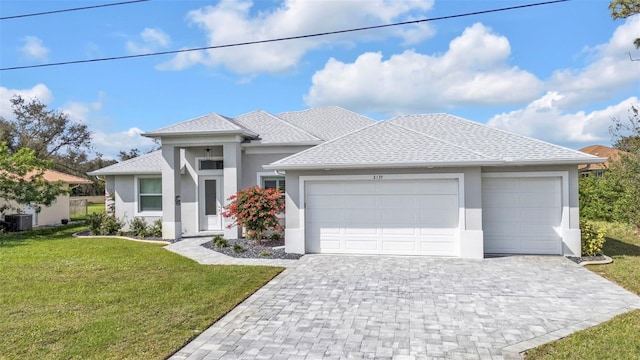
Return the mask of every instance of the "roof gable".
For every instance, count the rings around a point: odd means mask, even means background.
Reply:
[[[279,117],[314,136],[323,140],[331,140],[347,134],[372,124],[376,121],[338,106],[324,106],[322,107],[316,107],[302,111],[286,112],[277,115]]]
[[[232,120],[237,123],[249,129],[258,134],[260,143],[265,144],[307,143],[320,143],[322,140],[295,126],[273,115],[261,110],[257,110],[237,117]]]
[[[196,134],[234,133],[246,133],[249,135],[255,136],[255,134],[248,129],[229,118],[215,113],[213,113],[175,124],[145,133],[144,136],[154,137]]]
[[[101,169],[87,173],[91,176],[110,175],[146,174],[160,174],[162,167],[162,150],[158,150],[144,155],[111,165]]]
[[[431,165],[436,166],[449,166],[492,161],[483,155],[426,135],[387,121],[381,121],[346,135],[290,156],[265,167],[277,169],[312,168],[373,167],[403,167]]]

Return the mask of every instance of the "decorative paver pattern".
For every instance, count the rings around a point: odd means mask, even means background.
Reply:
[[[519,352],[597,324],[621,313],[640,307],[639,297],[562,257],[546,256],[521,256],[474,260],[418,257],[306,255],[291,266],[174,355],[172,359],[466,359],[520,359]]]

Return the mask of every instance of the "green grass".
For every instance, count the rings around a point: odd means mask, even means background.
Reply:
[[[274,267],[211,266],[200,265],[155,245],[117,239],[79,239],[69,236],[82,228],[77,226],[3,235],[0,244],[0,353],[0,359],[163,359],[175,352],[282,270]]]
[[[554,342],[546,344],[526,352],[526,359],[640,359],[640,310],[635,310],[618,316],[609,321],[594,327],[576,333]],[[631,227],[619,224],[597,223],[598,227],[607,229],[607,240],[604,247],[603,252],[614,259],[613,263],[605,265],[593,265],[587,266],[588,269],[616,283],[630,291],[640,295],[640,235],[634,232]]]
[[[76,221],[87,220],[89,216],[89,214],[94,213],[102,213],[106,212],[105,205],[104,201],[103,203],[89,203],[87,207],[87,214],[85,215],[72,215],[71,218],[72,221]]]

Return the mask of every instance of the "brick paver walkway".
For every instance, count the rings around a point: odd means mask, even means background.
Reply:
[[[290,267],[174,355],[172,359],[434,359],[504,359],[519,358],[519,352],[597,324],[621,313],[640,307],[639,297],[562,257],[544,256],[520,256],[474,260],[410,257],[306,255],[299,260],[285,263]],[[210,263],[223,263],[223,258],[205,259],[211,251],[198,249],[197,259]],[[167,246],[170,250],[187,255],[193,250],[176,249],[178,243]],[[267,263],[264,259],[246,263]],[[189,248],[188,243],[183,243],[181,248]]]

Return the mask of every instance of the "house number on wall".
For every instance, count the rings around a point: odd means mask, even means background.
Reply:
[[[373,180],[381,180],[383,179],[383,175],[373,175]]]

